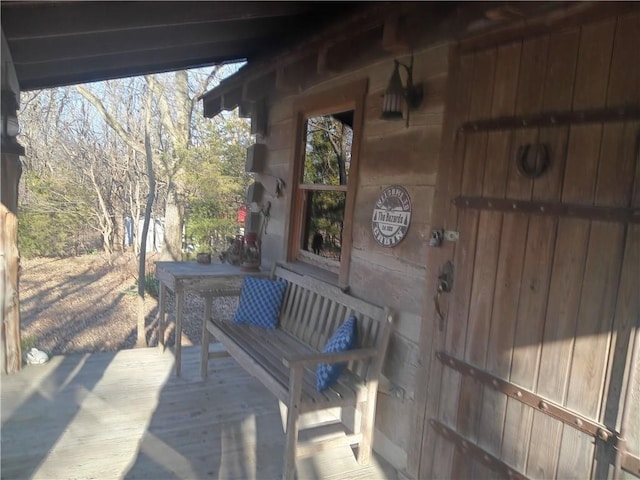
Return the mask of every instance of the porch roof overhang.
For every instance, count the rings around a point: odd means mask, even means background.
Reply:
[[[223,1],[203,2],[199,1],[121,2],[12,1],[1,2],[1,24],[10,50],[21,90],[29,90],[168,71],[260,58],[322,28],[337,18],[348,16],[355,10],[366,8],[368,2],[321,2]]]
[[[241,116],[251,116],[262,109],[260,102],[274,93],[297,93],[312,84],[349,69],[374,62],[391,54],[406,55],[419,48],[446,41],[456,41],[461,51],[477,49],[532,35],[541,34],[562,26],[566,27],[630,9],[633,2],[576,2],[556,1],[534,2],[379,2],[355,10],[351,16],[330,22],[326,28],[304,37],[294,44],[284,44],[285,48],[270,51],[247,64],[202,96],[205,117],[212,117],[224,110],[228,111],[239,107]]]

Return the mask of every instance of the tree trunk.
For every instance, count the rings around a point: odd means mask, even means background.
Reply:
[[[149,177],[149,192],[145,210],[140,250],[138,276],[138,291],[137,332],[137,336],[136,347],[147,347],[145,318],[146,314],[145,309],[146,265],[146,242],[155,195],[155,175],[153,165],[153,160],[148,128],[145,133],[145,143],[147,172]],[[149,126],[149,119],[146,126]],[[146,117],[149,117],[149,112]]]
[[[163,246],[161,257],[162,261],[182,261],[182,232],[183,218],[181,205],[179,204],[175,185],[171,184],[168,190],[165,211],[164,227]]]
[[[121,206],[119,204],[116,208],[114,223],[114,244],[113,244],[115,252],[122,252],[124,249],[124,240],[125,236],[124,219],[124,212]]]

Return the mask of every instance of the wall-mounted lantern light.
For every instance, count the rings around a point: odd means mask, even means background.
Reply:
[[[412,55],[410,65],[406,65],[394,59],[394,69],[383,97],[382,112],[381,119],[394,120],[399,120],[403,118],[403,110],[405,103],[407,106],[407,112],[406,123],[408,127],[409,122],[410,110],[418,108],[422,102],[423,94],[423,88],[421,84],[417,85],[413,84],[412,72],[413,68],[413,57]],[[406,87],[403,86],[400,74],[400,66],[404,67],[407,73],[407,78]]]

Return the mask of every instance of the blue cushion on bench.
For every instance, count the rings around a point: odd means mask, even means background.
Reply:
[[[334,333],[328,341],[323,349],[323,353],[336,353],[345,351],[354,348],[357,343],[357,320],[355,316],[351,315]],[[319,364],[316,371],[316,386],[318,391],[321,392],[325,390],[330,386],[335,383],[346,366],[346,362],[342,363],[328,364],[325,363]]]
[[[279,313],[287,284],[286,280],[280,279],[272,280],[248,276],[244,278],[239,301],[239,305],[234,317],[233,323],[240,324],[249,324],[269,329],[275,329],[278,323]]]

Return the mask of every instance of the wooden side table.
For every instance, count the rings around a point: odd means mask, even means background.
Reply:
[[[158,321],[158,328],[159,344],[164,351],[166,347],[164,338],[166,325],[166,302],[167,290],[171,290],[176,297],[175,372],[178,377],[181,372],[181,339],[184,313],[185,291],[191,291],[196,292],[203,297],[205,301],[203,322],[213,315],[212,306],[213,298],[224,296],[239,296],[243,278],[248,275],[257,276],[267,276],[267,271],[246,272],[236,266],[218,263],[202,264],[193,261],[191,262],[156,262],[156,277],[160,283]],[[208,346],[202,345],[203,355],[208,355]]]

